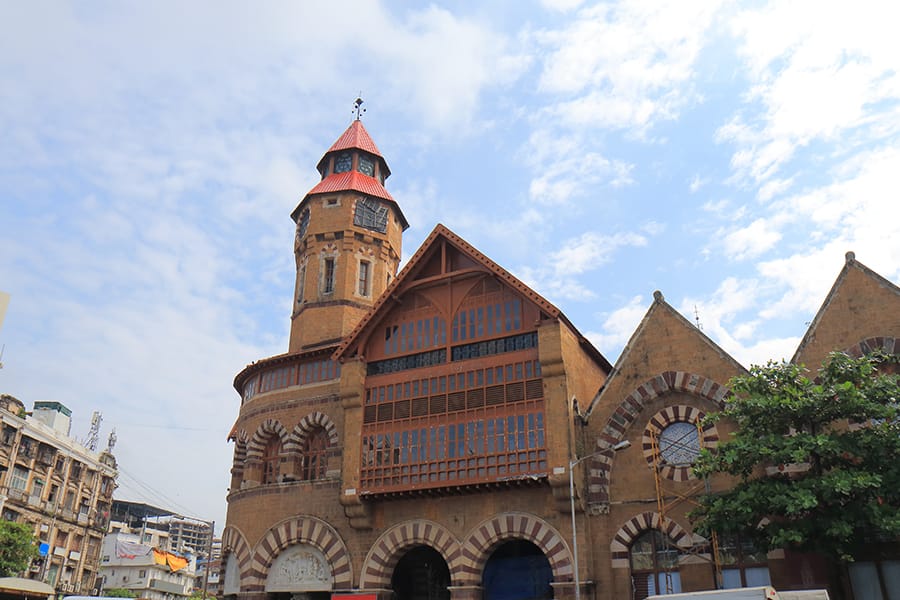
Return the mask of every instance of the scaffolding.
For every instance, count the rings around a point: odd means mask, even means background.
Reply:
[[[688,429],[677,437],[665,439],[666,451],[671,450],[691,457],[691,461],[686,461],[682,464],[674,464],[664,460],[659,439],[664,430],[657,431],[654,427],[650,431],[652,460],[658,512],[661,524],[666,523],[668,513],[676,507],[684,503],[699,506],[695,496],[702,490],[706,493],[710,492],[709,480],[705,477],[686,487],[684,482],[669,482],[661,473],[662,466],[689,467],[698,453],[699,443],[703,437],[702,426],[698,417],[692,424],[695,429]],[[690,549],[677,548],[667,534],[662,536],[667,547],[677,550],[679,554],[685,553],[710,562],[714,569],[716,589],[722,589],[722,572],[717,534],[714,530],[710,537],[707,556],[707,547],[691,545]],[[674,593],[671,566],[667,563],[664,570],[666,594]],[[689,444],[695,434],[698,445]]]

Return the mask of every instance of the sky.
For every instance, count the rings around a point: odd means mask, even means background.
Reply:
[[[440,221],[557,305],[612,363],[651,304],[654,289],[744,366],[790,357],[844,263],[846,252],[892,281],[900,282],[900,4],[881,1],[566,0],[423,3],[394,1],[292,2],[98,2],[0,2],[0,290],[11,294],[1,333],[0,391],[25,401],[58,400],[73,410],[73,436],[86,438],[93,410],[102,412],[101,440],[116,430],[120,499],[147,502],[223,525],[233,446],[225,440],[241,404],[232,379],[249,362],[287,350],[294,277],[292,210],[318,180],[315,164],[353,119],[353,100],[362,95],[364,124],[392,169],[387,186],[409,221],[402,252],[407,259]]]

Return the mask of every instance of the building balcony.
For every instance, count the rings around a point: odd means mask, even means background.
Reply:
[[[149,589],[157,591],[179,595],[186,595],[185,590],[185,585],[158,579],[151,579],[149,583]]]

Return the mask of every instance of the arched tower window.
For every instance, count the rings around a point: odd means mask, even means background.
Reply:
[[[630,550],[630,562],[633,586],[633,600],[641,600],[655,594],[661,595],[681,592],[680,575],[678,569],[678,558],[679,552],[675,543],[660,531],[653,529],[645,532],[635,539]]]
[[[263,484],[269,484],[276,483],[279,475],[279,468],[281,449],[281,439],[276,435],[272,435],[267,440],[263,456]]]
[[[324,479],[327,471],[327,453],[329,445],[329,439],[328,434],[323,427],[317,426],[308,433],[302,452],[302,460],[301,479],[306,480]]]

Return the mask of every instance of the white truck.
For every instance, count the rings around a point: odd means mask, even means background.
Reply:
[[[768,586],[759,587],[680,593],[676,594],[648,596],[647,600],[829,600],[829,596],[826,590],[778,591]]]

